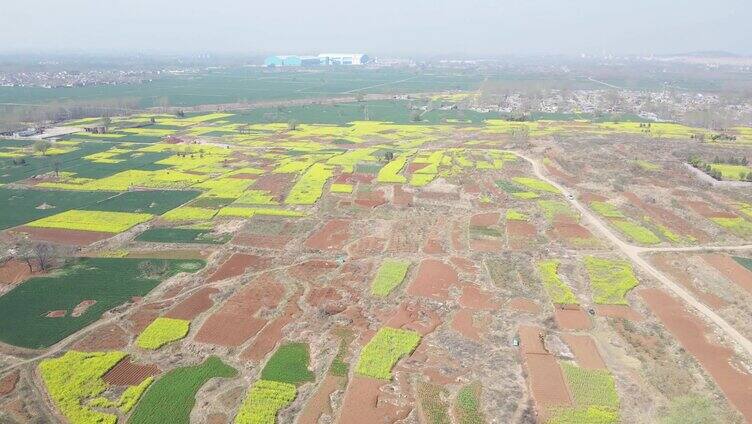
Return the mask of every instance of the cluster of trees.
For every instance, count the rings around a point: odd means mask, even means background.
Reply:
[[[731,157],[722,158],[718,156],[715,156],[712,163],[726,164],[746,166],[748,165],[748,159],[745,157],[735,157],[731,156]]]
[[[734,165],[747,166],[748,162],[746,157],[734,158],[736,157],[722,158],[716,156],[711,163],[705,163],[701,158],[694,156],[688,159],[688,163],[695,168],[701,170],[716,180],[720,181],[723,180],[723,175],[719,170],[713,169],[712,164],[729,164]],[[739,180],[752,182],[752,171],[747,172],[741,171],[739,175]]]
[[[15,259],[24,263],[28,266],[29,272],[42,271],[48,271],[57,266],[62,265],[63,259],[68,254],[60,247],[49,243],[41,242],[32,242],[27,240],[23,240],[14,245],[0,245],[0,249],[4,252],[0,256],[0,265],[11,259]]]

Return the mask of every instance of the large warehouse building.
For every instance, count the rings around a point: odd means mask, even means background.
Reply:
[[[324,65],[328,66],[335,65],[363,65],[368,63],[370,59],[366,54],[354,53],[348,53],[340,54],[326,53],[315,56],[283,55],[270,56],[265,59],[264,65],[268,67],[291,67]]]

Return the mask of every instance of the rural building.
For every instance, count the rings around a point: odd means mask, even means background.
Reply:
[[[347,53],[343,54],[339,53],[326,53],[322,54],[319,54],[318,57],[323,65],[363,65],[369,62],[370,59],[367,55],[359,53]]]
[[[331,65],[363,65],[371,61],[367,55],[358,53],[350,53],[340,54],[326,53],[315,56],[281,55],[268,56],[265,60],[264,65],[268,67],[293,67],[308,66]]]

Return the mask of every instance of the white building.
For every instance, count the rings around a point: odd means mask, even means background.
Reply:
[[[324,53],[318,55],[322,65],[363,65],[369,62],[370,58],[366,54],[350,53]]]

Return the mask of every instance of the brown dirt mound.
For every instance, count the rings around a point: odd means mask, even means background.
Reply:
[[[284,287],[267,276],[261,276],[229,298],[222,307],[208,318],[199,330],[195,337],[196,342],[215,344],[228,347],[239,346],[259,332],[268,321],[254,317],[262,307],[275,308],[284,294]]]
[[[564,340],[571,349],[579,366],[584,368],[593,369],[607,369],[594,341],[590,336],[584,335],[564,334],[563,336]]]
[[[626,305],[598,305],[594,308],[596,309],[596,314],[600,316],[604,316],[612,318],[617,318],[626,319],[632,321],[642,321],[643,317],[633,309]]]
[[[149,377],[155,376],[161,373],[161,369],[155,364],[136,364],[131,361],[130,357],[126,357],[109,370],[102,378],[108,384],[120,386],[131,386],[139,384]]]
[[[75,306],[71,314],[72,317],[79,317],[85,313],[89,308],[97,303],[97,301],[95,300],[84,300]]]
[[[244,234],[239,234],[233,238],[232,243],[237,245],[256,248],[274,250],[281,250],[285,248],[288,243],[292,240],[292,236],[280,235],[266,235]]]
[[[725,278],[752,294],[752,273],[745,267],[736,262],[734,259],[729,256],[721,254],[703,254],[701,256],[703,260],[712,266],[722,274]]]
[[[268,353],[272,351],[277,344],[283,337],[283,328],[298,317],[301,312],[297,303],[300,295],[294,295],[288,302],[281,316],[277,318],[264,328],[259,334],[252,345],[241,354],[241,359],[256,361],[262,360]]]
[[[260,270],[268,267],[271,262],[271,258],[254,255],[235,253],[227,260],[211,275],[207,281],[208,283],[227,279],[239,276],[245,273],[247,269]]]
[[[307,403],[298,418],[297,423],[302,424],[318,424],[320,417],[325,414],[332,416],[332,411],[330,397],[332,393],[339,389],[343,388],[347,380],[343,377],[338,377],[327,373],[323,381],[315,393]]]
[[[508,308],[515,311],[536,314],[540,313],[540,308],[537,303],[529,299],[523,298],[512,298],[507,304]]]
[[[0,397],[4,396],[12,392],[15,388],[18,382],[21,373],[17,370],[15,370],[0,378]]]
[[[0,265],[0,284],[17,284],[24,281],[31,276],[28,266],[24,262],[12,259]]]
[[[489,213],[484,213],[473,215],[470,220],[470,225],[472,226],[485,227],[495,225],[497,224],[500,218],[500,213],[496,212],[487,212]]]
[[[736,363],[733,350],[707,338],[712,332],[699,318],[686,310],[684,304],[661,289],[643,289],[638,292],[651,309],[687,351],[693,355],[706,371],[710,374],[731,403],[740,411],[747,421],[752,422],[752,402],[750,402],[750,393],[752,393],[752,375],[744,371],[744,367]]]
[[[66,316],[67,314],[67,310],[52,310],[54,311],[49,311],[45,316],[45,317],[50,318],[61,318]]]
[[[591,328],[591,323],[589,318],[585,312],[578,306],[574,305],[555,305],[554,312],[554,316],[557,323],[560,328],[568,330],[586,330]]]
[[[350,220],[334,219],[327,222],[323,227],[316,231],[304,242],[304,246],[311,249],[322,250],[338,250],[343,248],[350,236]]]
[[[87,246],[95,242],[103,240],[114,236],[114,233],[74,230],[30,227],[26,226],[22,226],[13,230],[16,232],[26,233],[30,239],[35,240],[68,245],[79,246]]]
[[[421,263],[414,281],[410,285],[407,290],[409,295],[427,297],[439,300],[449,300],[449,289],[458,284],[458,276],[455,270],[449,265],[441,261],[433,259],[424,259]]]
[[[204,287],[187,298],[175,306],[164,315],[167,317],[176,319],[193,320],[194,318],[212,307],[214,303],[211,297],[213,294],[220,293],[218,289],[211,287]]]

